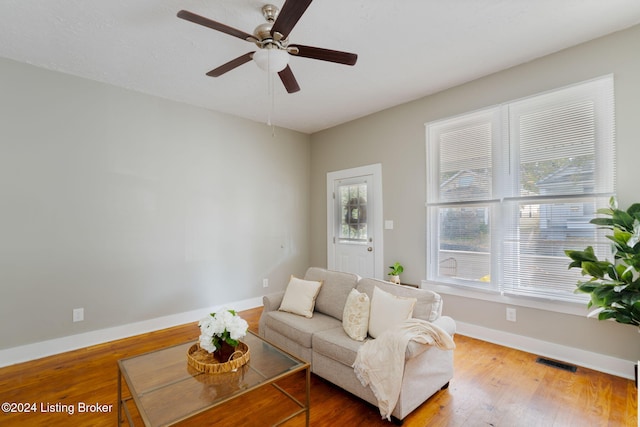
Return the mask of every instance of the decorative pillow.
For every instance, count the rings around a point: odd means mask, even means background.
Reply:
[[[362,341],[367,337],[369,319],[370,305],[370,301],[367,294],[358,292],[356,289],[352,289],[347,298],[343,314],[343,327],[346,333],[353,339],[358,341]]]
[[[369,322],[369,335],[374,338],[378,337],[384,331],[392,327],[400,324],[411,317],[417,300],[416,298],[399,297],[382,290],[376,286],[373,291],[373,296],[371,302],[371,306]]]
[[[286,290],[281,304],[278,310],[289,312],[310,318],[312,317],[316,299],[322,284],[322,281],[310,281],[297,278],[292,275]]]

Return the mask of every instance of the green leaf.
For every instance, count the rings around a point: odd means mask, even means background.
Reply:
[[[595,212],[599,214],[611,216],[613,213],[613,209],[609,208],[598,208]]]
[[[640,251],[637,250],[639,249],[634,249],[634,251],[638,251],[639,252],[627,257],[626,258],[625,260],[627,264],[628,264],[629,268],[635,269],[636,271],[640,271]]]
[[[612,287],[608,286],[601,286],[593,291],[591,294],[594,304],[601,307],[607,307],[611,305],[618,300],[619,296],[615,292]]]
[[[225,342],[230,345],[234,347],[238,346],[239,345],[239,341],[233,339],[229,337],[225,339]]]
[[[611,228],[615,225],[614,224],[613,220],[610,218],[595,218],[591,220],[590,219],[590,223],[596,225],[602,226],[607,228]]]
[[[627,291],[625,288],[625,295],[622,299],[622,303],[632,311],[640,309],[640,293],[637,291]]]
[[[387,274],[392,275],[400,275],[404,270],[403,266],[398,262],[395,262],[393,266],[389,266],[389,268],[392,270]]]
[[[612,217],[614,224],[626,230],[632,230],[633,228],[634,218],[626,212],[619,210],[614,210]]]
[[[633,281],[633,277],[634,269],[632,266],[627,266],[623,264],[617,264],[616,266],[619,276],[621,280],[628,283]]]
[[[569,264],[568,269],[575,268],[581,268],[582,261],[573,261]]]
[[[615,311],[611,310],[602,310],[598,315],[598,319],[601,320],[605,320],[609,319],[616,318],[617,313]]]
[[[578,292],[587,293],[591,293],[601,285],[597,282],[583,282],[578,284],[578,286],[576,290]]]
[[[616,280],[620,280],[620,273],[618,270],[616,265],[612,264],[608,264],[607,269],[607,273],[611,279]]]
[[[632,318],[629,316],[625,314],[617,312],[613,315],[606,318],[612,318],[616,320],[617,322],[625,324],[633,324]]]
[[[629,247],[633,248],[640,240],[640,221],[637,220],[639,219],[634,219],[633,229],[633,233],[632,234],[626,243]]]
[[[618,243],[622,246],[627,246],[627,243],[629,240],[633,235],[631,232],[617,228],[613,228],[613,235],[611,240],[612,240],[617,243]]]
[[[635,218],[640,220],[640,203],[634,203],[627,209],[627,213],[631,216]]]
[[[604,277],[604,272],[600,265],[598,263],[594,262],[588,262],[586,261],[582,263],[583,273],[585,273],[592,276],[601,279],[605,278]]]
[[[592,262],[599,261],[595,255],[593,247],[589,245],[584,251],[572,250],[565,250],[565,254],[573,260],[578,262],[589,261],[594,261]]]

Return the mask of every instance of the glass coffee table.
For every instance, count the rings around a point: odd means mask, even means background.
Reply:
[[[309,423],[310,399],[310,364],[284,352],[250,331],[242,340],[249,346],[250,356],[249,362],[235,372],[216,374],[207,374],[199,372],[187,364],[187,351],[194,342],[185,343],[124,359],[118,361],[118,420],[120,426],[126,418],[130,426],[134,424],[128,405],[133,400],[142,420],[146,426],[167,426],[175,424],[229,402],[258,388],[270,385],[295,403],[294,412],[273,424],[279,425],[305,412],[307,427]],[[301,402],[275,382],[301,371],[306,371],[306,397]],[[130,393],[130,397],[123,397],[123,378]],[[252,410],[250,401],[245,403],[248,411]]]

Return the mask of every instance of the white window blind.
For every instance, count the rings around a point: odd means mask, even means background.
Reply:
[[[607,206],[609,197],[614,194],[615,172],[613,78],[609,76],[481,111],[427,124],[428,173],[427,178],[428,279],[508,294],[540,297],[565,301],[583,301],[586,296],[573,293],[580,274],[576,269],[569,270],[564,250],[593,246],[604,257],[609,250],[608,241],[600,230],[589,223],[598,208]]]
[[[428,140],[438,142],[430,145],[428,170],[431,178],[428,182],[429,208],[428,217],[433,218],[430,224],[428,236],[439,236],[427,242],[432,256],[430,264],[431,278],[438,277],[447,282],[481,281],[483,287],[492,288],[487,279],[491,271],[492,220],[495,210],[493,171],[497,160],[494,155],[495,147],[499,144],[500,108],[490,108],[481,111],[443,121],[428,127]]]

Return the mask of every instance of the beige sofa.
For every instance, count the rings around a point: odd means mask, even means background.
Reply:
[[[364,343],[350,338],[344,330],[342,321],[345,304],[352,288],[365,293],[372,299],[375,287],[397,296],[417,299],[413,312],[413,318],[423,319],[437,325],[453,337],[456,323],[450,317],[442,316],[442,298],[433,292],[374,279],[362,278],[352,274],[312,267],[307,270],[304,280],[323,281],[316,299],[313,314],[310,318],[279,310],[285,292],[263,296],[264,309],[259,322],[259,333],[264,338],[294,355],[312,364],[312,372],[372,404],[377,406],[377,400],[370,387],[362,385],[354,372],[353,366],[358,350]],[[392,413],[393,418],[401,420],[439,390],[447,387],[453,375],[453,350],[440,350],[435,346],[410,342],[405,355],[404,374],[399,399]]]

